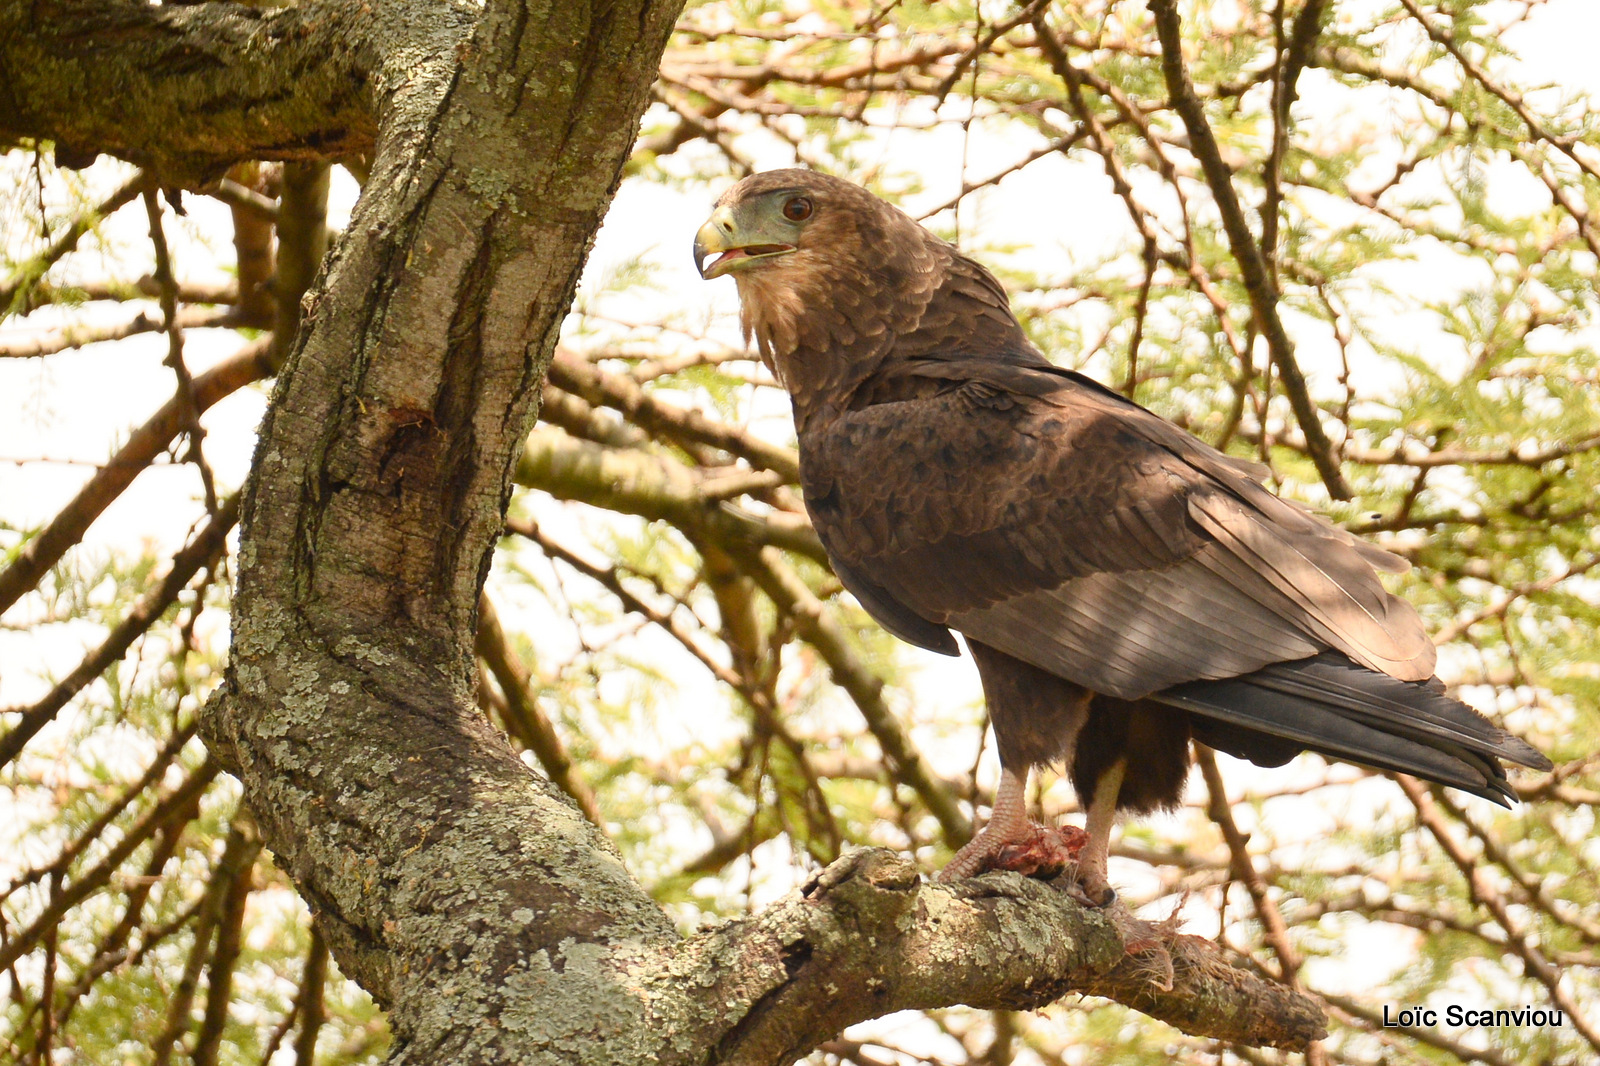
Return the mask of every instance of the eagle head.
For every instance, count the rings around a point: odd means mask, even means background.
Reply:
[[[695,264],[705,279],[732,275],[739,289],[743,327],[775,374],[792,385],[796,360],[811,362],[851,352],[860,340],[913,329],[952,252],[947,245],[898,209],[851,182],[804,169],[784,169],[752,175],[731,186],[718,200],[714,212],[697,233],[694,249]]]

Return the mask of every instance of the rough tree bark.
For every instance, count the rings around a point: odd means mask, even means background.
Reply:
[[[56,140],[68,159],[101,150],[147,165],[168,185],[207,181],[245,158],[318,159],[372,153],[371,175],[346,237],[327,261],[269,408],[244,502],[230,680],[209,707],[201,730],[215,757],[241,780],[266,842],[298,885],[339,963],[391,1012],[395,1063],[786,1063],[855,1021],[914,1006],[1038,1007],[1074,990],[1112,996],[1188,1030],[1244,1043],[1302,1046],[1322,1028],[1317,1008],[1277,986],[1180,951],[1174,991],[1156,992],[1109,923],[1044,885],[1001,874],[953,886],[924,885],[909,862],[872,850],[845,857],[799,895],[757,918],[684,939],[625,869],[616,850],[548,783],[528,772],[475,706],[472,654],[477,596],[502,522],[514,457],[533,422],[548,360],[590,242],[614,190],[678,5],[668,0],[580,4],[492,0],[482,9],[418,0],[368,4],[313,0],[288,9],[0,0],[0,134]]]

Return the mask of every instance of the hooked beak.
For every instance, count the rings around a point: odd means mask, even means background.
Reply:
[[[694,258],[697,269],[704,279],[709,280],[726,274],[753,261],[784,255],[796,250],[794,245],[774,240],[761,234],[758,226],[747,233],[732,208],[724,206],[716,209],[697,233],[694,245]]]

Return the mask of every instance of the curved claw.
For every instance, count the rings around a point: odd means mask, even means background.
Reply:
[[[1088,906],[1100,909],[1108,908],[1116,902],[1118,897],[1116,891],[1107,881],[1103,868],[1097,870],[1087,865],[1080,865],[1074,872],[1076,883],[1075,897]]]
[[[1053,880],[1063,875],[1072,877],[1088,839],[1083,830],[1073,826],[1055,828],[1026,822],[1019,832],[1006,834],[983,832],[959,852],[936,878],[944,882],[993,870],[1005,870],[1044,880]],[[1087,898],[1082,899],[1087,905],[1098,906]]]
[[[1063,888],[1084,905],[1102,909],[1112,905],[1118,896],[1106,880],[1105,853],[1110,821],[1106,816],[1091,817],[1088,831],[1071,826],[1055,828],[1032,823],[1027,818],[1024,797],[1025,776],[1004,768],[989,823],[961,849],[935,877],[942,884],[994,869],[1008,870],[1049,881],[1066,874],[1075,883]]]

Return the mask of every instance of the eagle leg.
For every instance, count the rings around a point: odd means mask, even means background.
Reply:
[[[1028,822],[1024,789],[1030,767],[1051,765],[1071,750],[1089,715],[1093,694],[1073,683],[970,638],[966,642],[979,671],[1000,757],[1001,775],[990,818],[982,831],[959,852],[938,876],[942,882],[974,875],[988,869],[1006,869],[1047,880],[1076,865],[1087,838],[1075,827],[1054,828]]]
[[[1116,900],[1116,893],[1108,882],[1106,869],[1109,850],[1109,840],[1127,767],[1127,758],[1119,758],[1103,772],[1095,784],[1085,823],[1088,840],[1078,861],[1077,876],[1080,892],[1091,905],[1104,908]]]
[[[1042,879],[1052,879],[1077,866],[1087,838],[1083,831],[1071,826],[1053,828],[1031,822],[1026,815],[1024,796],[1026,775],[1003,769],[991,817],[981,832],[962,848],[937,876],[941,883],[995,869],[1007,870]]]
[[[1025,789],[1028,770],[1024,769],[1021,774],[1003,767],[993,803],[991,816],[981,831],[962,847],[937,876],[937,880],[944,882],[972,876],[990,867],[1003,848],[1028,841],[1032,827],[1026,815]]]

